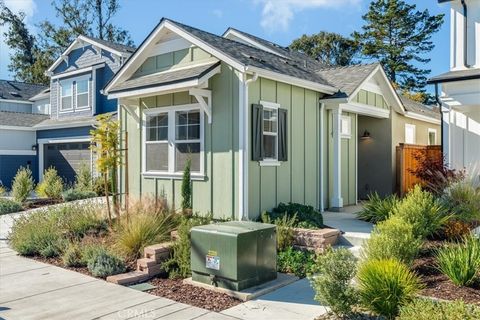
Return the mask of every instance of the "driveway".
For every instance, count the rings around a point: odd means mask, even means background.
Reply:
[[[53,320],[60,319],[194,319],[233,320],[237,318],[212,312],[121,286],[78,273],[18,256],[15,252],[8,247],[5,241],[0,241],[0,319],[12,320],[45,319]]]

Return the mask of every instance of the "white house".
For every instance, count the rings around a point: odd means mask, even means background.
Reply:
[[[436,90],[438,103],[442,106],[443,117],[442,126],[442,139],[443,149],[447,162],[453,169],[480,169],[480,0],[438,0],[439,3],[450,3],[450,71],[436,76],[430,79],[429,83],[434,84]]]

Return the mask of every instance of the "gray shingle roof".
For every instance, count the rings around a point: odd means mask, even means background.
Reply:
[[[84,35],[84,37],[96,42],[97,42],[110,48],[117,51],[128,53],[133,53],[136,49],[135,47],[109,41],[101,39],[94,37]]]
[[[454,71],[450,71],[433,77],[428,80],[428,83],[438,83],[459,80],[480,79],[480,69],[476,68],[478,69],[471,69]]]
[[[399,97],[406,111],[408,111],[437,119],[440,119],[440,115],[437,107],[430,107],[418,102],[411,99],[407,97],[402,94],[398,94]]]
[[[35,126],[38,129],[48,129],[56,125],[66,125],[74,123],[77,124],[85,124],[85,126],[91,125],[95,123],[95,116],[81,116],[83,117],[78,117],[70,118],[72,117],[60,118],[48,118],[43,121]],[[117,112],[112,112],[112,114],[116,113]]]
[[[322,69],[317,71],[320,76],[325,79],[340,91],[333,95],[327,98],[341,98],[350,96],[363,82],[379,65],[379,63],[373,63],[371,64],[366,64],[356,65],[341,67],[331,67]]]
[[[13,100],[23,101],[27,101],[34,96],[43,90],[47,88],[47,86],[38,84],[33,84],[14,81],[8,80],[0,80],[0,99]]]
[[[283,58],[279,56],[245,44],[219,36],[196,28],[185,25],[169,19],[165,19],[174,24],[188,33],[200,40],[215,48],[243,65],[255,67],[274,72],[317,83],[323,85],[331,86],[331,84],[320,75],[315,73],[314,70],[319,68],[315,65],[304,64],[296,60]]]
[[[127,91],[131,89],[140,89],[154,86],[156,87],[176,83],[182,81],[194,80],[200,78],[212,70],[220,64],[219,60],[214,62],[207,64],[190,68],[181,69],[177,71],[173,70],[165,72],[165,71],[138,77],[128,80],[116,86],[112,92],[116,92]]]
[[[48,115],[38,114],[22,113],[18,112],[0,111],[0,125],[8,126],[31,127],[40,123],[48,119],[49,117]]]

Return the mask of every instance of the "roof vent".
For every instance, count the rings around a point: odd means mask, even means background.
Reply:
[[[12,91],[8,93],[13,96],[20,97],[20,94],[18,92]]]

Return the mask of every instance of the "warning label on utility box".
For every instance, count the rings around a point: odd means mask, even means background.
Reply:
[[[206,268],[215,270],[219,270],[220,268],[220,257],[218,256],[216,256],[216,252],[212,252],[208,251],[210,252],[206,255]]]

